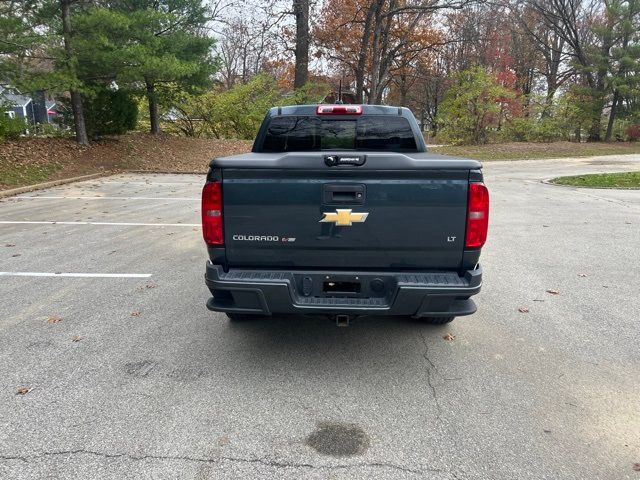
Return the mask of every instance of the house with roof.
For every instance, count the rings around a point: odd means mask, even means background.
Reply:
[[[15,88],[0,85],[0,105],[4,111],[4,115],[11,118],[20,118],[24,119],[26,123],[33,125],[47,123],[52,123],[57,114],[55,101],[51,99],[47,99],[44,91],[35,91],[33,96],[24,95]]]

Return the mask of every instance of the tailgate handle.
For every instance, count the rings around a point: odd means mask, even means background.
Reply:
[[[360,205],[364,204],[365,194],[365,185],[347,185],[342,184],[338,185],[324,185],[323,190],[323,204],[355,204]]]

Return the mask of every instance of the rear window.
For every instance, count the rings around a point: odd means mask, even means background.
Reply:
[[[285,116],[275,117],[270,120],[261,150],[265,152],[282,152],[336,150],[387,151],[400,152],[418,152],[416,141],[408,119],[401,117],[377,115],[379,116],[365,116],[354,119],[329,119],[312,116]]]

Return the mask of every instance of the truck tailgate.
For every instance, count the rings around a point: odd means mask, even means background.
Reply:
[[[349,169],[338,172],[334,170],[290,170],[250,168],[224,168],[223,173],[224,230],[227,260],[230,266],[248,266],[300,268],[388,269],[458,269],[461,263],[464,246],[469,176],[469,169],[367,170]]]

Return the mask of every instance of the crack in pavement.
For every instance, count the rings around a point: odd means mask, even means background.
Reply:
[[[381,462],[365,462],[350,464],[322,465],[315,465],[308,463],[301,463],[278,461],[265,458],[249,458],[225,456],[213,458],[185,456],[143,455],[135,455],[127,453],[108,453],[82,449],[45,452],[34,455],[0,455],[0,460],[13,460],[27,463],[31,460],[54,456],[77,455],[89,455],[112,459],[123,458],[134,461],[155,460],[182,461],[216,464],[226,461],[232,462],[260,464],[268,467],[279,468],[300,468],[333,470],[357,468],[361,467],[388,468],[414,474],[435,473],[448,473],[440,469],[432,468],[415,469],[391,463]]]
[[[419,330],[419,334],[423,344],[424,348],[422,355],[427,363],[427,382],[436,406],[436,420],[442,424],[442,410],[438,395],[434,383],[434,374],[437,374],[444,382],[449,381],[462,380],[462,378],[449,378],[444,376],[429,357],[429,348],[427,339],[423,332]],[[455,436],[450,436],[449,439],[454,445],[454,451],[459,451],[457,439]],[[454,478],[454,480],[459,480],[460,478],[455,471],[448,471],[446,473]]]
[[[441,376],[437,368],[428,355],[429,350],[427,340],[423,332],[419,331],[422,342],[424,346],[424,350],[422,355],[428,364],[427,373],[427,383],[432,394],[436,407],[436,419],[441,422],[441,418],[442,410],[439,401],[436,389],[433,383],[433,373],[436,373]]]

